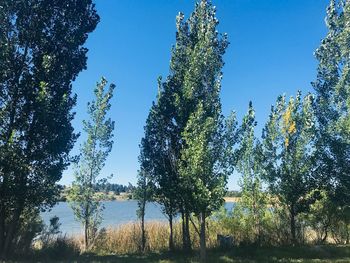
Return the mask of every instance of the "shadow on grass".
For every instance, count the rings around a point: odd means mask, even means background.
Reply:
[[[314,262],[334,262],[341,263],[350,262],[350,246],[338,246],[326,245],[324,246],[283,247],[264,248],[256,247],[245,247],[233,248],[229,250],[217,250],[219,249],[208,250],[208,263],[214,262],[223,263],[230,263],[281,262],[301,262],[305,263]],[[8,261],[12,262],[93,262],[142,263],[151,263],[160,262],[164,263],[187,262],[199,262],[198,250],[191,253],[185,253],[182,251],[160,253],[134,254],[116,255],[110,254],[106,255],[84,254],[76,257],[60,259],[56,258],[40,257],[40,254],[30,260]]]
[[[190,253],[186,253],[182,251],[177,251],[173,252],[152,253],[140,254],[135,254],[113,255],[82,255],[78,258],[76,262],[111,262],[132,263],[138,263],[145,262],[149,263],[158,262],[195,262],[199,260],[196,251]]]
[[[236,248],[229,251],[223,252],[224,256],[228,261],[217,261],[220,262],[350,262],[350,246],[337,246],[325,245],[323,246],[312,246],[290,247],[281,247],[259,248],[246,247],[244,248]]]
[[[208,262],[213,262],[224,263],[231,262],[235,263],[242,262],[320,262],[350,262],[350,246],[304,246],[302,247],[289,247],[267,248],[248,247],[242,248],[234,248],[230,250],[208,250]],[[190,254],[185,254],[180,251],[172,253],[149,254],[145,255],[122,255],[89,256],[85,255],[80,257],[77,262],[123,262],[127,263],[136,262],[134,263],[143,262],[170,262],[199,262],[198,252],[195,251]]]

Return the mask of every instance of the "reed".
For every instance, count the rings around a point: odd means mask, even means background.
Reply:
[[[132,222],[114,227],[110,227],[101,231],[96,240],[93,248],[94,252],[104,253],[128,254],[141,252],[141,228],[139,223],[135,222]],[[146,236],[146,251],[159,252],[167,250],[169,238],[169,228],[166,222],[151,221],[145,224]],[[174,234],[175,244],[179,245],[181,241],[181,231],[180,224],[175,224],[174,229]]]
[[[101,230],[98,235],[91,250],[91,252],[99,254],[132,254],[141,252],[141,228],[139,222],[132,222],[113,227],[109,227]],[[157,221],[150,221],[145,224],[146,236],[146,252],[161,252],[168,251],[169,238],[170,230],[167,222]],[[208,224],[208,228],[207,244],[208,248],[213,248],[217,246],[216,235],[224,231],[219,224],[210,221]],[[182,243],[181,222],[175,222],[173,226],[174,244],[176,249],[182,249]],[[199,238],[193,225],[191,225],[190,228],[191,241],[194,249],[199,248]],[[72,238],[75,244],[82,248],[83,248],[83,240],[82,236],[76,236]]]
[[[83,235],[69,236],[60,236],[47,242],[36,242],[34,249],[33,260],[39,260],[49,261],[49,259],[61,260],[96,259],[96,263],[101,259],[110,259],[114,257],[122,262],[140,262],[158,262],[153,257],[159,257],[159,261],[166,262],[197,262],[196,254],[186,254],[181,252],[182,244],[182,228],[181,221],[175,222],[173,231],[176,253],[169,253],[168,245],[170,232],[168,223],[163,221],[151,221],[145,223],[146,233],[146,250],[144,254],[141,253],[141,230],[139,222],[132,222],[100,230],[98,235],[95,240],[94,245],[89,251],[83,251]],[[207,225],[207,244],[209,256],[209,262],[214,262],[220,257],[225,262],[236,262],[233,257],[239,258],[249,256],[260,259],[260,252],[252,255],[252,244],[247,246],[247,242],[244,238],[247,229],[242,228],[234,231],[227,229],[221,220],[208,220]],[[227,250],[218,249],[217,238],[217,234],[226,234],[234,236],[235,248]],[[289,248],[294,249],[293,247],[285,246],[276,243],[276,246],[269,246],[270,250],[263,250],[262,253],[276,253],[281,258],[290,257]],[[193,250],[198,250],[199,246],[199,237],[192,223],[190,226],[190,232]],[[275,230],[269,229],[269,234],[270,238],[278,240],[281,229],[275,224]],[[305,247],[306,251],[300,252],[308,255],[314,253],[311,246],[304,244],[301,248]],[[333,248],[345,252],[344,257],[348,260],[348,248],[340,248]],[[308,232],[307,238],[308,240],[307,244],[312,244],[312,232]],[[253,245],[253,251],[265,248]],[[326,246],[327,250],[332,248],[332,246]],[[274,242],[263,240],[269,244]],[[194,224],[199,223],[194,220]],[[164,258],[169,260],[162,261]],[[321,246],[315,246],[316,249]],[[216,253],[225,253],[219,255]],[[187,257],[192,258],[189,261]],[[308,261],[299,261],[302,262],[310,262]]]

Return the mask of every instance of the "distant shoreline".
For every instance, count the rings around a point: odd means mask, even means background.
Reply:
[[[224,197],[225,202],[235,202],[233,203],[239,202],[240,198],[241,197]]]
[[[137,201],[137,199],[129,198],[127,196],[123,195],[116,195],[111,198],[102,199],[99,201]],[[241,197],[224,197],[225,202],[232,202],[234,203],[239,202],[240,198]],[[69,202],[64,198],[63,198],[58,201],[60,202]]]

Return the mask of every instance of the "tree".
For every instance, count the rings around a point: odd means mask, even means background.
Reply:
[[[187,179],[187,175],[180,173],[188,168],[184,157],[186,151],[193,151],[188,149],[186,140],[190,140],[194,116],[198,116],[202,114],[199,110],[203,111],[203,122],[207,118],[212,118],[211,132],[223,135],[224,131],[219,96],[220,89],[221,69],[224,65],[222,58],[228,44],[226,35],[221,36],[216,30],[218,22],[215,16],[215,9],[209,1],[202,0],[195,8],[189,19],[185,20],[181,12],[177,17],[176,43],[172,50],[170,69],[170,74],[164,82],[159,81],[157,102],[153,104],[146,125],[142,149],[145,153],[147,165],[147,171],[156,188],[155,195],[164,208],[164,212],[168,215],[170,225],[175,214],[180,212],[182,218],[183,246],[186,250],[191,248],[189,228],[190,214],[194,212],[192,187]]]
[[[70,162],[69,153],[77,137],[71,125],[73,117],[72,108],[75,104],[76,98],[72,93],[72,82],[77,76],[79,72],[86,68],[86,55],[88,50],[83,46],[90,32],[94,30],[99,20],[91,0],[64,0],[56,1],[48,0],[38,1],[30,0],[22,1],[2,0],[0,6],[0,25],[1,29],[0,38],[0,255],[5,256],[16,247],[16,241],[20,234],[19,230],[26,220],[25,214],[29,211],[38,215],[40,210],[44,210],[54,204],[58,195],[58,188],[55,183],[60,180],[63,171]]]
[[[350,60],[349,56],[350,52],[350,48],[348,44],[350,36],[349,32],[350,16],[350,5],[349,1],[340,1],[332,0],[327,10],[326,22],[329,32],[315,53],[315,55],[319,63],[317,71],[317,78],[313,85],[316,92],[316,99],[317,133],[318,137],[317,144],[317,155],[319,156],[317,164],[317,177],[322,178],[324,183],[328,183],[327,192],[330,194],[330,198],[339,205],[349,207],[350,193],[350,117],[350,91],[349,80]]]
[[[191,188],[191,209],[199,219],[200,225],[199,231],[200,239],[201,261],[205,261],[206,256],[205,252],[206,246],[206,218],[214,211],[219,209],[223,204],[228,174],[224,170],[224,157],[222,153],[224,152],[224,133],[222,119],[218,112],[215,116],[210,116],[202,103],[198,105],[198,110],[190,118],[186,129],[183,134],[183,137],[186,142],[186,147],[182,152],[182,159],[183,163],[180,169],[180,172],[188,188]]]
[[[255,112],[250,101],[247,114],[244,116],[242,124],[239,130],[239,141],[240,143],[236,151],[237,161],[235,164],[237,171],[242,174],[240,185],[242,189],[241,194],[241,198],[238,204],[243,208],[245,220],[251,227],[254,238],[253,242],[261,242],[261,231],[263,219],[267,210],[267,200],[266,193],[263,192],[262,187],[262,181],[261,174],[262,176],[261,157],[261,145],[257,140],[254,133],[257,123],[255,119]]]
[[[84,234],[85,250],[89,249],[93,243],[99,226],[102,220],[101,215],[103,207],[95,195],[95,186],[98,182],[98,177],[112,148],[113,143],[112,139],[113,137],[114,123],[109,117],[107,120],[107,114],[111,106],[110,101],[113,95],[115,85],[111,84],[107,90],[106,88],[107,82],[103,77],[94,90],[95,96],[95,100],[88,104],[88,108],[89,120],[83,122],[84,131],[88,136],[81,149],[81,155],[73,183],[68,198],[76,218],[84,224]]]
[[[222,57],[228,45],[226,34],[221,37],[216,30],[218,22],[215,9],[210,2],[204,0],[197,4],[195,10],[187,21],[183,23],[189,37],[186,51],[188,64],[185,64],[185,72],[181,92],[181,99],[177,104],[185,118],[181,130],[182,143],[179,166],[181,180],[183,181],[183,188],[189,210],[197,215],[200,220],[200,235],[201,261],[205,260],[206,235],[205,230],[205,219],[222,204],[224,195],[227,176],[223,170],[224,166],[223,158],[224,148],[224,128],[219,95],[221,86],[221,69],[224,63]]]
[[[277,196],[280,202],[288,208],[290,219],[290,226],[291,240],[294,245],[297,242],[296,237],[296,219],[298,214],[307,211],[314,198],[306,198],[307,194],[311,192],[315,187],[313,177],[314,158],[315,148],[315,120],[313,108],[314,99],[312,95],[308,95],[302,100],[300,91],[294,99],[292,96],[287,104],[285,96],[280,96],[277,100],[276,107],[272,107],[269,119],[263,131],[263,140],[262,144],[264,175],[273,194]]]
[[[325,243],[329,235],[329,233],[337,211],[336,207],[332,201],[330,200],[328,195],[326,191],[317,189],[317,194],[320,197],[310,206],[310,210],[305,213],[305,218],[308,224],[311,226],[315,233],[316,237],[315,241],[318,243]],[[308,195],[313,195],[316,193],[312,192]]]
[[[137,214],[138,217],[141,221],[141,245],[140,249],[143,253],[144,252],[146,247],[146,237],[145,222],[146,206],[147,202],[151,201],[153,196],[152,194],[153,188],[152,182],[148,177],[145,171],[144,170],[140,170],[138,174],[137,189],[136,187],[135,197],[138,201],[138,205]]]
[[[154,200],[162,205],[163,213],[168,217],[170,230],[169,243],[169,248],[171,251],[174,247],[173,234],[173,219],[178,209],[176,204],[179,193],[177,190],[176,186],[179,185],[176,172],[175,159],[173,147],[174,140],[172,137],[171,123],[167,117],[167,108],[163,106],[167,99],[166,95],[163,95],[161,90],[159,90],[157,104],[154,103],[150,111],[145,128],[145,135],[141,142],[140,148],[141,152],[140,154],[141,178],[141,186],[146,187],[144,180],[148,180],[149,185],[153,187],[152,196]],[[147,193],[147,189],[143,189],[144,193]]]

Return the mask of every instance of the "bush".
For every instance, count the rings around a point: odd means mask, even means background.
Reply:
[[[19,255],[28,254],[30,251],[32,244],[33,240],[39,236],[44,226],[41,218],[38,211],[36,210],[29,210],[24,211],[23,214],[20,219],[21,220],[20,229],[18,230],[14,248],[15,248],[14,253],[14,254]]]
[[[80,248],[78,244],[74,239],[61,235],[60,235],[55,238],[51,239],[49,243],[42,244],[42,247],[37,251],[37,255],[39,258],[56,259],[54,260],[71,259],[77,257],[80,253]]]
[[[39,237],[33,242],[34,254],[35,256],[40,258],[55,259],[55,260],[66,259],[78,256],[80,253],[80,248],[78,243],[76,239],[66,237],[66,236],[61,234],[60,227],[61,225],[57,216],[55,216],[50,219],[50,225],[42,225],[42,230]]]
[[[312,234],[309,235],[309,239],[311,239],[313,243],[319,244],[329,242],[334,242],[337,244],[344,244],[349,243],[350,233],[350,213],[349,208],[343,207],[337,207],[331,199],[326,191],[321,191],[317,190],[319,198],[310,206],[310,210],[302,216],[307,226]]]

